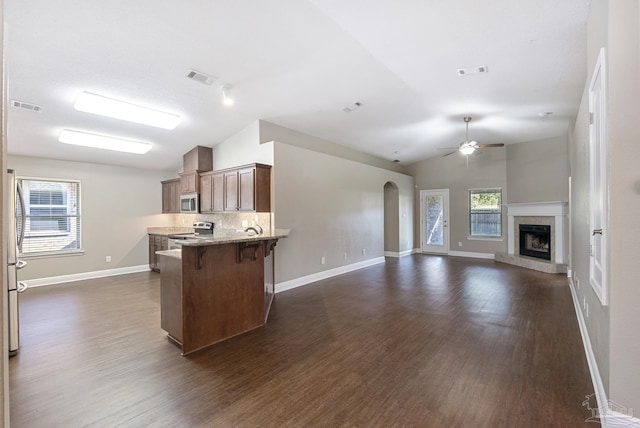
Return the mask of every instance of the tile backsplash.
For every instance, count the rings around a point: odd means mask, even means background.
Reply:
[[[177,227],[191,227],[194,221],[210,221],[214,223],[214,229],[241,229],[243,220],[250,226],[257,224],[263,228],[267,232],[271,230],[272,213],[220,213],[218,214],[163,214],[172,217],[172,226]]]

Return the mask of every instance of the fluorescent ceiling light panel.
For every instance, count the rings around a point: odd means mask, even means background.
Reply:
[[[75,109],[85,112],[109,117],[170,130],[175,129],[181,121],[181,117],[177,115],[141,106],[118,100],[87,92],[83,92],[78,97],[74,105]]]
[[[149,143],[123,139],[107,136],[88,133],[70,130],[63,130],[58,139],[61,143],[117,151],[138,154],[146,154],[153,146]]]

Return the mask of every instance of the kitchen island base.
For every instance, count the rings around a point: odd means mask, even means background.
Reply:
[[[161,326],[167,333],[170,341],[181,347],[182,354],[186,355],[264,325],[270,301],[273,297],[273,290],[265,286],[273,283],[273,278],[265,278],[265,273],[272,276],[272,252],[278,239],[267,238],[259,240],[208,245],[183,245],[181,250],[159,251],[161,271]]]

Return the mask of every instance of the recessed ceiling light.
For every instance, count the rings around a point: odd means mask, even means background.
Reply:
[[[63,130],[58,139],[61,143],[117,151],[138,154],[146,154],[152,147],[150,143],[129,140],[108,136],[94,134],[71,130]]]
[[[146,107],[87,92],[83,92],[78,97],[74,105],[76,110],[118,119],[160,128],[172,130],[181,122],[181,117],[177,115]]]

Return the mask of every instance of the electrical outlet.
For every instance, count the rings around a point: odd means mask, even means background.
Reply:
[[[588,319],[589,315],[589,306],[587,303],[586,308],[586,316]]]
[[[462,242],[459,241],[458,244],[459,248],[460,247],[462,246]]]
[[[347,254],[345,251],[344,256],[345,261],[347,258]]]
[[[321,264],[324,265],[326,261],[324,256],[322,257],[321,258]]]
[[[112,261],[111,258],[111,256],[106,256],[106,262],[109,263]]]
[[[362,251],[362,255],[366,255],[366,249],[363,248]]]
[[[580,287],[580,283],[578,278],[576,275],[575,280],[576,288],[579,289]]]
[[[243,229],[246,229],[248,226],[248,221],[246,220],[242,220],[241,224]]]

